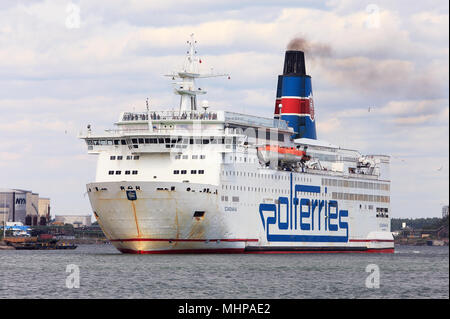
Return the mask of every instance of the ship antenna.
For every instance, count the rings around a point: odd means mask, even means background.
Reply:
[[[153,128],[152,119],[150,115],[149,108],[149,99],[147,96],[146,102],[147,118],[148,124],[148,128],[149,132],[153,132]]]
[[[189,49],[186,56],[183,70],[165,75],[171,77],[172,80],[179,79],[182,81],[174,82],[174,93],[180,95],[180,105],[179,109],[180,113],[189,111],[192,113],[197,111],[197,95],[208,93],[201,88],[196,86],[195,79],[198,78],[204,78],[226,76],[229,78],[229,74],[215,74],[211,72],[210,74],[203,74],[199,73],[198,68],[202,61],[197,55],[197,51],[195,45],[197,42],[194,38],[193,32],[187,42]]]

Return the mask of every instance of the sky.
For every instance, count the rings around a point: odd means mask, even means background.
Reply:
[[[89,123],[97,133],[111,127],[123,110],[145,111],[145,99],[150,98],[151,109],[174,109],[179,99],[173,94],[170,81],[164,75],[182,66],[190,34],[194,32],[203,70],[230,73],[230,79],[210,79],[199,82],[208,92],[206,97],[211,108],[272,117],[278,73],[282,73],[284,52],[290,40],[300,36],[307,44],[307,71],[312,77],[318,138],[367,154],[391,155],[391,218],[440,217],[442,206],[449,203],[449,1],[388,1],[334,0],[324,1],[176,0],[153,1],[131,0],[16,1],[2,0],[0,4],[0,187],[28,189],[51,198],[52,214],[91,214],[91,209],[84,185],[95,179],[96,157],[88,154],[84,142],[76,137]]]

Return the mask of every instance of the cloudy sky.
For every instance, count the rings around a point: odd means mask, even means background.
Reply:
[[[202,83],[208,91],[207,99],[212,108],[250,113],[271,117],[273,110],[277,75],[281,73],[285,48],[293,37],[302,37],[308,45],[307,71],[312,76],[319,138],[366,153],[391,155],[392,217],[440,217],[442,205],[448,204],[449,178],[449,12],[448,1],[338,1],[200,0],[151,0],[85,0],[17,1],[1,0],[0,5],[0,187],[30,189],[52,199],[52,214],[91,213],[88,197],[84,195],[86,183],[94,180],[96,158],[86,154],[86,146],[76,135],[90,123],[96,132],[111,127],[122,110],[145,110],[145,99],[150,96],[152,109],[173,109],[179,101],[172,93],[170,83],[163,75],[182,65],[189,35],[195,33],[204,69],[230,73],[231,79],[212,79]]]

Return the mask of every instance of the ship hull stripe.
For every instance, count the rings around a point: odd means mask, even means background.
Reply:
[[[257,242],[260,240],[256,239],[235,239],[231,238],[225,239],[183,239],[161,238],[127,238],[125,239],[112,239],[109,241],[114,242],[129,242],[150,241],[158,241],[187,242],[215,242],[219,241],[224,242]]]
[[[382,239],[351,239],[348,241],[353,242],[394,242],[394,240]]]
[[[287,247],[283,246],[275,247],[263,247],[251,246],[246,248],[246,252],[272,253],[335,253],[350,253],[383,252],[393,253],[395,248],[369,248],[365,246],[355,247],[337,247],[333,246],[313,247]]]
[[[124,239],[112,239],[111,242],[122,242],[145,241],[162,241],[185,242],[203,242],[208,241],[212,242],[216,241],[231,242],[257,242],[260,240],[256,239],[228,239],[183,239],[151,238],[128,238]],[[349,239],[349,242],[394,242],[394,240],[384,239]]]
[[[119,249],[122,253],[135,254],[280,254],[303,253],[394,253],[394,248],[377,248],[355,247],[322,247],[300,248],[272,247],[248,247],[246,248],[234,248],[212,249],[181,249],[159,250],[136,250],[123,248]]]

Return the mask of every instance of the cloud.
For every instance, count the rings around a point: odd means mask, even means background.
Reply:
[[[80,9],[80,28],[66,28],[68,2],[47,1],[2,1],[0,5],[0,109],[0,148],[5,161],[1,161],[0,181],[7,181],[9,187],[31,188],[50,195],[54,201],[55,212],[76,206],[89,210],[89,203],[78,196],[84,191],[84,184],[95,177],[95,157],[76,157],[86,153],[85,146],[75,135],[89,123],[97,132],[110,127],[122,110],[145,109],[145,98],[150,97],[152,109],[177,109],[178,99],[172,93],[170,80],[161,76],[182,65],[188,36],[194,32],[198,41],[198,51],[204,61],[204,70],[231,73],[231,80],[215,79],[198,83],[209,92],[206,98],[212,107],[272,117],[277,74],[282,73],[284,50],[292,38],[301,37],[307,54],[307,72],[312,75],[319,137],[334,143],[368,152],[400,154],[406,158],[416,156],[418,147],[434,159],[448,159],[448,138],[448,100],[448,4],[434,1],[421,3],[378,1],[379,24],[372,28],[368,22],[371,17],[366,4],[359,1],[329,1],[325,4],[314,1],[214,1],[181,2],[177,1],[73,1]],[[424,207],[417,199],[419,191],[414,191],[393,205],[394,212],[409,207],[402,214],[413,214]],[[425,169],[420,176],[410,176],[407,163],[405,169],[393,164],[395,185],[411,185],[426,177]],[[432,188],[442,185],[442,177],[433,176],[427,185]],[[436,189],[436,197],[449,198],[440,189]],[[413,162],[410,172],[417,168],[418,162]]]
[[[331,118],[329,119],[324,121],[320,121],[316,123],[317,129],[317,131],[321,133],[322,134],[327,134],[331,135],[332,133],[342,129],[341,121],[337,118]]]

